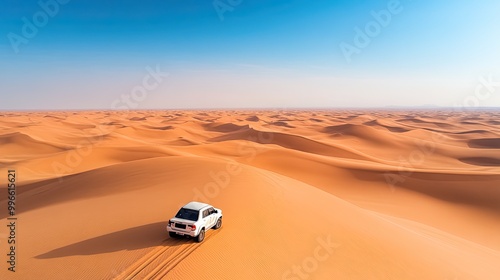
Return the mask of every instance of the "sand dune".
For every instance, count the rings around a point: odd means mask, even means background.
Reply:
[[[395,124],[392,123],[388,124],[379,120],[374,120],[364,123],[364,124],[368,126],[374,126],[383,127],[387,129],[392,132],[406,132],[410,130],[405,128],[399,125]]]
[[[500,158],[486,157],[471,157],[469,158],[459,158],[460,161],[468,163],[473,165],[484,166],[500,166]]]
[[[211,131],[222,132],[232,132],[250,128],[249,125],[238,125],[231,123],[220,124],[214,123],[210,123],[204,127],[207,127],[205,128]]]
[[[259,117],[254,115],[254,116],[247,117],[246,120],[249,121],[256,122],[260,120]]]
[[[499,112],[460,113],[432,111],[234,111],[38,112],[28,113],[4,112],[0,117],[0,174],[7,174],[7,168],[17,171],[18,265],[16,274],[8,272],[4,263],[0,271],[0,279],[458,279],[497,279],[500,274],[500,141]],[[200,244],[188,239],[171,239],[165,231],[166,222],[180,206],[192,200],[208,202],[224,210],[224,224],[221,230],[208,232],[206,240]],[[0,253],[6,257],[6,226],[0,227]],[[0,209],[7,209],[6,185],[0,185]],[[1,210],[1,223],[6,224],[7,210]]]
[[[61,147],[47,141],[43,141],[35,139],[29,135],[24,133],[18,132],[14,132],[12,133],[0,135],[0,151],[3,157],[10,157],[14,156],[23,157],[28,157],[34,154],[47,154],[60,152],[65,150],[65,147]]]
[[[495,149],[500,149],[500,137],[498,138],[491,138],[475,139],[471,139],[468,143],[471,148],[476,148]]]

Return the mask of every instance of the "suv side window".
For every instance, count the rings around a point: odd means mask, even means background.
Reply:
[[[211,215],[215,213],[215,209],[212,207],[210,208],[209,209],[209,214]]]
[[[209,210],[207,209],[203,211],[203,218],[207,217],[209,214]]]

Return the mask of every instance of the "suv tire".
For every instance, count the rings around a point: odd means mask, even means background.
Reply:
[[[205,236],[205,229],[201,229],[201,230],[197,237],[196,236],[196,240],[199,244],[200,243],[204,240]]]
[[[215,225],[214,229],[219,229],[222,225],[222,218],[219,218],[217,221],[216,225]]]

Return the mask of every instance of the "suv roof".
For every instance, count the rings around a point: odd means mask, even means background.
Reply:
[[[183,206],[183,208],[195,210],[200,210],[205,207],[210,206],[209,204],[198,202],[191,202]]]

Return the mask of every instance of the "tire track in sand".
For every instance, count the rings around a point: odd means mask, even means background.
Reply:
[[[117,280],[128,280],[151,279],[161,279],[167,275],[169,271],[170,271],[195,250],[205,242],[209,242],[210,237],[217,235],[219,231],[209,230],[206,234],[205,240],[201,243],[196,243],[193,239],[181,238],[176,239],[172,238],[167,238],[159,245],[126,269],[113,279]]]

